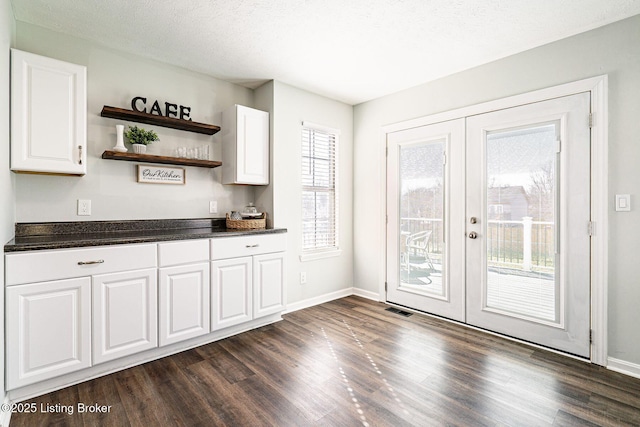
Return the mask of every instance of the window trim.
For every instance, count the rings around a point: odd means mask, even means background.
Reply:
[[[340,130],[335,128],[307,121],[302,121],[301,124],[300,136],[306,129],[330,134],[334,137],[334,184],[333,188],[334,198],[334,218],[335,246],[329,247],[304,249],[304,231],[301,232],[301,238],[300,261],[302,262],[338,256],[342,253],[339,242],[339,162],[339,152],[338,154]],[[304,191],[301,178],[300,192]],[[302,152],[299,159],[302,160]]]

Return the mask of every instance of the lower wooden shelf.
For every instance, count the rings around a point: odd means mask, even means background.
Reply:
[[[167,164],[189,166],[212,168],[218,167],[222,165],[222,162],[206,160],[181,158],[176,157],[162,156],[146,154],[141,154],[125,152],[126,153],[111,151],[108,150],[103,152],[102,157],[103,159],[107,159],[129,161],[147,163]]]

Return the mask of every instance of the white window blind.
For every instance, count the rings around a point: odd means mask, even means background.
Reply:
[[[337,133],[307,126],[303,123],[302,134],[302,200],[303,252],[319,251],[337,249],[338,245],[338,225],[337,221],[338,209],[337,178],[337,149]]]

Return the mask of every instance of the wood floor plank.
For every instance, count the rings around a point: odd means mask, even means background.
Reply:
[[[348,297],[285,315],[282,321],[152,362],[44,395],[29,401],[42,405],[93,403],[112,405],[108,414],[18,413],[12,415],[11,426],[209,426],[529,426],[640,426],[640,380],[587,363],[504,339],[437,318],[417,314],[405,317],[386,311],[387,305],[357,297]]]
[[[188,380],[181,367],[171,358],[164,358],[143,365],[146,372],[158,395],[162,396],[162,403],[166,411],[172,415],[175,420],[179,420],[179,424],[187,426],[209,425],[211,420],[216,419],[217,415],[214,408],[209,407],[202,395]],[[195,412],[192,408],[198,408]]]
[[[325,369],[308,369],[308,361],[302,357],[298,357],[298,363],[292,364],[286,360],[291,356],[282,357],[285,355],[277,348],[270,348],[265,337],[261,336],[256,347],[260,356],[259,358],[244,358],[244,352],[242,348],[248,344],[241,340],[232,340],[224,344],[231,353],[242,352],[241,360],[259,373],[260,380],[284,396],[309,422],[317,420],[335,408],[327,398],[321,387],[328,375]]]
[[[216,412],[217,418],[211,421],[210,426],[255,426],[268,425],[268,418],[264,416],[260,410],[253,405],[252,399],[245,394],[234,382],[232,385],[212,361],[209,359],[185,368],[185,373],[188,377],[190,382],[195,385],[204,400],[207,407]]]
[[[83,418],[84,425],[88,427],[90,426],[105,425],[112,423],[126,427],[130,425],[127,415],[117,390],[113,376],[107,376],[84,382],[77,385],[79,397],[79,402],[89,405],[99,405],[102,407],[107,406],[107,412],[102,412],[86,413]]]
[[[213,343],[196,349],[199,354],[200,354],[209,361],[212,368],[221,373],[228,382],[232,384],[245,379],[256,374],[245,364],[237,359],[221,346],[217,343]]]
[[[133,426],[164,425],[183,425],[176,420],[175,415],[167,412],[161,396],[146,376],[144,366],[137,366],[113,374],[115,385],[130,423]],[[111,425],[111,418],[108,425]]]

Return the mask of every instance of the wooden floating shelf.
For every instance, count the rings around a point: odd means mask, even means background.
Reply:
[[[102,159],[107,159],[127,161],[147,163],[169,164],[176,165],[191,166],[211,168],[219,167],[223,164],[218,161],[203,160],[197,159],[192,159],[144,154],[131,153],[127,152],[123,153],[106,150],[102,155]]]
[[[178,119],[177,118],[161,116],[147,113],[108,106],[105,105],[100,113],[102,117],[131,121],[187,131],[208,135],[212,135],[220,131],[220,126]]]

